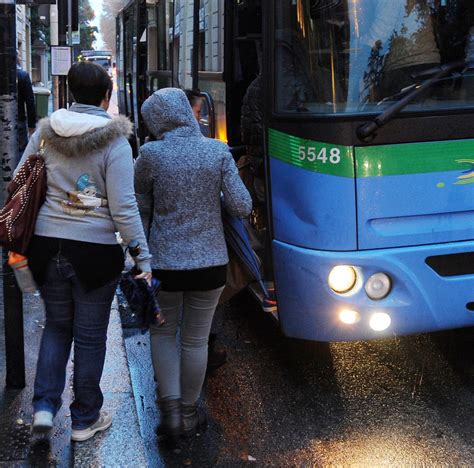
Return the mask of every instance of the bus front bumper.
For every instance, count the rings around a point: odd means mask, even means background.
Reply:
[[[283,333],[289,337],[322,341],[349,341],[465,327],[474,325],[474,274],[463,274],[452,276],[442,276],[425,262],[428,257],[474,252],[474,241],[423,246],[349,252],[331,252],[306,249],[275,241],[273,247],[276,289],[280,322]],[[349,265],[354,267],[358,277],[355,288],[344,294],[337,294],[328,285],[329,274],[336,265]],[[391,289],[388,295],[380,300],[369,299],[365,289],[368,278],[379,272],[387,274],[391,280]],[[345,323],[340,319],[343,311],[353,312],[358,319],[352,324]],[[374,314],[390,323],[385,329],[374,330]]]

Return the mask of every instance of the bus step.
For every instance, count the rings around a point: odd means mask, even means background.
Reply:
[[[271,315],[275,320],[279,321],[278,313],[277,304],[270,303],[266,301],[262,290],[258,282],[253,282],[249,284],[249,290],[260,305],[263,311]],[[272,298],[274,298],[274,283],[270,281],[264,283]]]

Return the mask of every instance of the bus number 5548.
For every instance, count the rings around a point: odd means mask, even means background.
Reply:
[[[325,165],[328,161],[332,164],[338,164],[341,160],[340,149],[336,148],[330,148],[328,158],[328,148],[324,147],[318,152],[316,147],[299,146],[298,151],[298,159],[302,161],[307,160],[305,161],[311,162],[320,161]]]

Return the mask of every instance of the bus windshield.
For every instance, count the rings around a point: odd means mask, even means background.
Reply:
[[[414,89],[420,83],[436,75],[442,65],[458,61],[465,61],[465,65],[442,77],[410,103],[403,111],[432,111],[474,107],[474,2],[470,0],[277,0],[275,23],[275,103],[277,112],[326,114],[361,113],[379,113]]]
[[[101,65],[105,68],[109,68],[111,65],[111,61],[109,58],[103,57],[88,57],[87,59],[88,61],[92,61],[99,65]]]

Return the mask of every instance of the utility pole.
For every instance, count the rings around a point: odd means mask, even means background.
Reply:
[[[59,46],[58,35],[58,8],[56,4],[50,6],[50,46]],[[59,81],[58,76],[53,76],[53,107],[56,111],[59,107]]]
[[[58,40],[59,46],[67,46],[67,34],[66,34],[68,22],[68,0],[57,0],[58,10]],[[68,100],[67,89],[67,83],[66,76],[58,76],[59,84],[58,103],[60,108],[66,108]]]
[[[73,46],[72,31],[73,33],[72,24],[73,13],[72,8],[72,0],[68,0],[67,3],[68,18],[67,29],[67,44],[68,44],[70,48],[71,58],[71,64],[73,63],[73,59],[72,54],[73,50]],[[67,100],[70,106],[72,104],[71,97],[69,91],[67,91]]]
[[[0,0],[0,140],[0,144],[2,172],[0,195],[0,206],[4,205],[7,195],[7,187],[12,178],[14,170],[18,162],[17,117],[18,110],[17,95],[16,48],[16,5],[15,0]],[[2,248],[3,268],[3,289],[6,365],[7,369],[6,382],[7,387],[23,388],[25,384],[23,315],[22,295],[18,288],[12,271],[7,264],[7,250]]]

